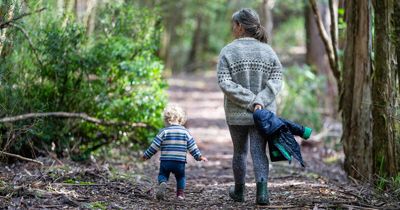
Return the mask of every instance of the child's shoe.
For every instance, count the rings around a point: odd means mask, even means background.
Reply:
[[[177,195],[176,193],[178,199],[183,200],[185,198],[184,194],[184,190],[182,189],[178,189],[177,191]]]
[[[159,200],[164,200],[165,195],[167,187],[167,184],[164,182],[163,182],[159,184],[156,194],[156,198]]]

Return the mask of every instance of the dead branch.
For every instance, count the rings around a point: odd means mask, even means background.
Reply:
[[[337,19],[335,15],[335,0],[329,0],[329,5],[330,17],[331,21],[330,28],[332,44],[334,52],[335,64],[336,62],[337,68],[339,68],[338,65],[339,61],[337,49],[338,47],[338,38],[337,27],[338,29],[337,23]]]
[[[25,37],[27,39],[30,46],[37,60],[41,67],[43,67],[43,63],[40,58],[36,48],[34,47],[33,43],[25,29],[20,26],[14,23],[10,23],[10,26],[12,26],[21,31]]]
[[[334,49],[333,45],[323,25],[319,11],[317,5],[316,0],[309,0],[310,3],[315,17],[316,25],[317,23],[319,33],[322,40],[325,46],[326,54],[327,52],[329,62],[334,75],[339,85],[340,83],[340,73],[338,69],[338,64],[336,63]]]
[[[2,29],[6,27],[12,23],[26,16],[33,15],[31,14],[39,13],[46,9],[45,7],[40,9],[39,9],[32,12],[30,12],[24,13],[20,15],[9,20],[2,23],[0,23],[0,29]]]
[[[0,151],[0,154],[13,157],[23,160],[36,163],[41,165],[43,166],[44,164],[40,161],[24,157],[19,155],[8,153],[9,152]]]
[[[141,127],[149,127],[149,125],[140,122],[138,123],[132,123],[121,121],[123,122],[113,121],[107,121],[100,119],[95,118],[90,116],[85,113],[79,113],[59,112],[47,112],[43,113],[32,113],[24,114],[16,116],[2,118],[0,119],[0,123],[3,123],[19,121],[28,119],[33,118],[53,117],[64,118],[79,118],[89,122],[102,125],[115,126],[120,126]]]

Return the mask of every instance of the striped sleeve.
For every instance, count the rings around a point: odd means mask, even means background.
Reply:
[[[188,133],[187,136],[187,148],[190,153],[194,158],[195,160],[199,161],[201,156],[201,153],[196,144],[192,136]]]
[[[158,150],[160,150],[162,141],[163,141],[164,135],[164,130],[163,130],[159,132],[153,140],[151,144],[148,149],[144,152],[144,156],[148,159],[150,159],[153,155],[157,153]]]

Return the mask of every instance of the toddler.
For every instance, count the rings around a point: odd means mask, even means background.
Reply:
[[[207,161],[207,158],[201,155],[201,153],[196,144],[193,138],[189,133],[187,129],[183,126],[186,121],[186,115],[181,107],[174,105],[168,105],[164,111],[164,122],[166,126],[165,128],[161,129],[154,139],[150,146],[144,153],[142,157],[142,160],[150,159],[158,150],[161,150],[160,161],[160,165],[158,179],[159,184],[156,195],[157,199],[161,200],[164,199],[166,191],[167,183],[171,172],[175,175],[177,186],[176,196],[180,199],[184,199],[184,192],[186,179],[185,178],[185,174],[186,154],[188,150],[196,161]]]

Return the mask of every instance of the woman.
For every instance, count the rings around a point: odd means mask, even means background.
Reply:
[[[256,196],[256,203],[260,205],[269,205],[269,200],[267,184],[269,169],[269,163],[266,153],[266,142],[259,134],[254,125],[253,112],[258,109],[267,109],[276,113],[276,105],[275,98],[281,89],[282,83],[282,68],[279,60],[275,53],[267,43],[266,30],[261,26],[259,16],[254,10],[246,8],[235,12],[232,17],[233,34],[236,39],[221,50],[217,67],[218,83],[224,94],[224,106],[226,119],[230,132],[234,147],[234,151],[232,165],[234,176],[235,185],[229,191],[229,195],[234,201],[243,202],[244,198],[246,166],[246,160],[248,148],[248,142],[250,142],[250,150],[253,162],[257,189]]]

